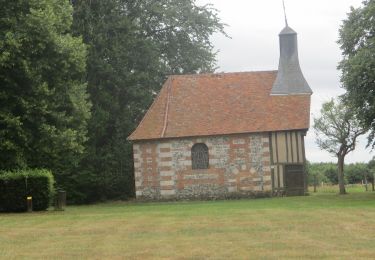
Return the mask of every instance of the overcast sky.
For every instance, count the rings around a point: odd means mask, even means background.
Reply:
[[[341,53],[337,42],[339,29],[342,21],[350,10],[350,6],[357,7],[361,5],[362,0],[285,0],[288,25],[298,33],[299,57],[302,70],[305,77],[313,91],[311,111],[311,120],[318,115],[322,102],[327,101],[331,98],[344,93],[339,81],[340,73],[336,68],[341,58]],[[227,24],[226,32],[231,36],[231,40],[221,35],[214,35],[212,39],[214,46],[218,51],[218,72],[252,71],[263,70],[274,70],[278,68],[279,50],[278,34],[284,26],[284,15],[282,7],[282,0],[197,0],[200,5],[210,3],[220,11],[219,15],[223,22]],[[315,143],[315,133],[311,127],[306,138],[306,158],[312,162],[329,161],[337,161],[332,156],[318,148]],[[363,137],[356,150],[346,157],[346,163],[369,161],[375,153],[365,148],[367,138]]]

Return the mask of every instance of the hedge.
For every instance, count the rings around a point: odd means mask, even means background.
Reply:
[[[52,173],[50,171],[43,169],[36,169],[32,170],[28,169],[29,170],[22,170],[11,172],[0,172],[0,211],[11,212],[21,212],[27,210],[26,198],[31,195],[32,197],[33,210],[38,211],[45,210],[49,207],[54,191],[53,187],[54,181]]]

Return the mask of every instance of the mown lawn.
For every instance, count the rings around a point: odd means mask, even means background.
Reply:
[[[41,213],[9,214],[0,214],[0,258],[7,259],[17,258],[26,259],[34,258],[83,259],[234,259],[314,258],[337,259],[375,259],[375,192],[353,192],[342,197],[333,193],[319,193],[304,197],[298,197],[229,201],[159,203],[114,202],[89,206],[70,206],[63,212],[46,211]]]

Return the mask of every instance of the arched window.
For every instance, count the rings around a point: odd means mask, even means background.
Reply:
[[[196,143],[198,144],[194,144],[191,150],[192,165],[192,169],[208,169],[209,165],[209,160],[208,147],[203,143]]]

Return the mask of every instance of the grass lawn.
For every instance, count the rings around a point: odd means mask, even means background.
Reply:
[[[73,258],[108,259],[203,259],[207,258],[220,259],[328,258],[343,259],[375,258],[375,192],[360,192],[356,190],[348,195],[340,196],[333,193],[317,193],[310,196],[249,200],[197,202],[147,203],[117,202],[85,206],[70,206],[63,212],[50,211],[38,213],[10,214],[0,214],[0,257],[5,259],[14,258],[50,258],[69,259]]]

